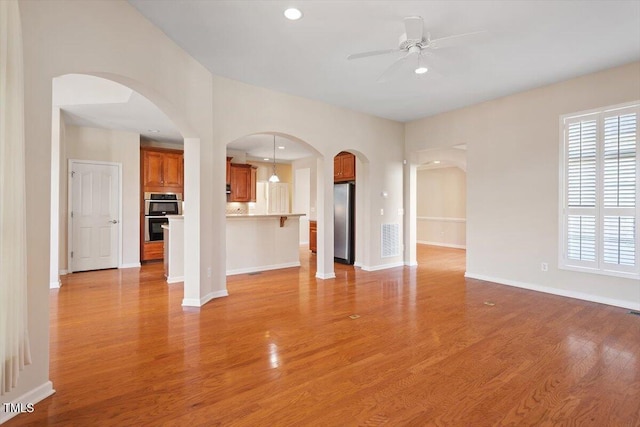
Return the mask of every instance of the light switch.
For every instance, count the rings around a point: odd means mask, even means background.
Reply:
[[[382,207],[380,210],[380,215],[383,216],[384,214],[384,210]]]

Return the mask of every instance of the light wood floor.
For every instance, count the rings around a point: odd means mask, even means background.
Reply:
[[[63,278],[63,288],[51,292],[51,378],[57,393],[36,406],[35,412],[14,417],[7,425],[68,425],[282,426],[431,425],[450,426],[551,425],[640,426],[640,319],[619,308],[538,293],[464,278],[464,251],[420,246],[418,268],[399,268],[371,273],[337,264],[337,280],[315,280],[314,257],[303,252],[303,267],[228,278],[229,297],[214,300],[201,309],[182,309],[182,285],[164,283],[160,263],[132,269],[73,274]]]

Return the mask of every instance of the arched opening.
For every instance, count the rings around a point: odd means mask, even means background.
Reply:
[[[229,142],[226,147],[227,192],[226,263],[227,275],[250,273],[299,265],[299,250],[310,251],[310,222],[315,221],[319,203],[318,190],[321,186],[318,178],[322,173],[322,155],[312,145],[298,137],[283,132],[265,131],[246,135]]]
[[[426,246],[433,250],[441,248],[466,249],[466,200],[467,196],[466,185],[466,145],[459,145],[451,148],[429,150],[416,153],[417,165],[412,170],[415,192],[412,196],[415,201],[415,211],[413,219],[415,226],[415,250],[418,261],[425,261]]]
[[[352,265],[366,269],[369,263],[370,233],[366,233],[368,219],[366,206],[368,199],[368,186],[369,162],[367,158],[361,151],[350,148],[346,148],[334,156],[334,239],[335,257],[340,263],[345,263],[339,248],[342,247],[342,252],[348,251],[345,245],[353,250],[353,260]],[[353,191],[354,195],[353,200],[352,212],[348,213],[342,205],[344,201],[337,200],[337,195],[345,190],[337,190],[338,185],[346,188],[344,183],[348,184],[349,191]],[[353,229],[352,242],[345,242],[345,229],[339,229],[342,219],[338,217],[343,214],[352,215],[352,223]],[[345,162],[353,161],[354,173],[343,171]],[[353,160],[343,157],[345,152],[353,156]]]
[[[188,151],[198,150],[199,138],[184,118],[166,100],[136,81],[114,74],[94,73],[90,74],[67,74],[53,79],[51,186],[51,216],[50,287],[59,287],[59,275],[68,272],[70,258],[76,255],[68,225],[72,210],[69,205],[72,178],[67,166],[72,159],[96,164],[117,165],[119,169],[117,194],[118,213],[111,227],[117,228],[116,245],[113,249],[117,254],[116,264],[108,267],[126,268],[140,266],[140,249],[145,237],[144,203],[142,199],[140,150],[142,146],[184,149],[185,159],[199,157]],[[191,224],[185,236],[185,258],[199,264],[199,247],[188,244],[199,232],[199,224],[185,211],[185,222]],[[184,198],[190,205],[199,206],[199,175],[188,175],[184,176]],[[192,288],[198,289],[200,285],[197,280],[185,277],[184,292]],[[91,239],[85,239],[82,244],[88,244]]]

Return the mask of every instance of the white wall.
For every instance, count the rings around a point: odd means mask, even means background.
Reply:
[[[462,248],[466,246],[466,173],[457,167],[445,167],[441,168],[417,170],[417,242],[447,247]]]
[[[637,280],[558,270],[559,130],[559,119],[561,115],[640,99],[640,63],[636,63],[588,75],[413,122],[406,124],[406,151],[416,157],[421,150],[467,144],[467,275],[504,283],[640,309],[640,291]],[[541,272],[541,262],[549,263],[549,272]]]
[[[88,160],[119,163],[122,165],[122,192],[121,196],[122,204],[122,267],[135,267],[140,265],[140,137],[138,133],[84,127],[66,126],[66,160],[61,166],[61,174],[65,179],[61,189],[67,196],[61,204],[61,210],[60,217],[64,219],[60,235],[61,240],[67,241],[68,177],[68,160]],[[60,253],[60,270],[67,270],[67,251]]]

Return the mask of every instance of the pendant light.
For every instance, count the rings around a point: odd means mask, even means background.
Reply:
[[[280,182],[279,178],[276,173],[276,160],[275,155],[276,145],[275,134],[273,137],[273,170],[272,174],[269,179],[269,182],[276,183]]]

